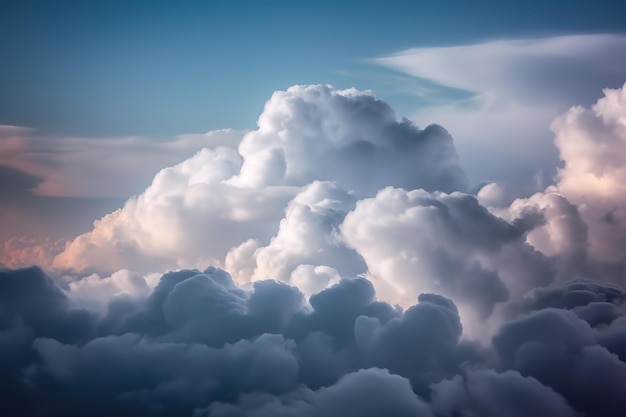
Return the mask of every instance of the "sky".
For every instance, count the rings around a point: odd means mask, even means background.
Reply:
[[[406,416],[622,416],[626,378],[626,45],[625,7],[618,1],[263,1],[1,1],[0,6],[0,265],[0,390],[0,413],[21,416]]]

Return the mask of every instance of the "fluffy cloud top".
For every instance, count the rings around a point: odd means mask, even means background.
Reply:
[[[238,148],[218,147],[203,150],[184,162],[159,172],[145,191],[127,202],[123,208],[97,221],[93,231],[76,238],[54,262],[57,267],[110,273],[122,268],[150,271],[171,267],[199,266],[208,262],[223,264],[227,262],[240,280],[262,279],[270,276],[286,280],[300,264],[316,267],[330,266],[343,274],[354,275],[363,271],[357,255],[349,254],[342,260],[340,239],[331,236],[358,198],[375,194],[378,189],[389,184],[400,187],[452,191],[467,188],[467,179],[459,163],[450,135],[442,128],[432,125],[422,131],[406,120],[398,121],[390,106],[368,93],[352,90],[338,91],[329,86],[311,86],[296,86],[273,95],[259,118],[257,130],[247,133]],[[246,254],[248,265],[240,264],[241,252]],[[309,225],[308,232],[301,224]],[[332,183],[318,182],[331,179]]]
[[[490,316],[497,305],[536,287],[582,275],[620,282],[621,278],[614,273],[621,259],[620,194],[622,166],[602,163],[623,150],[622,90],[609,90],[591,111],[576,107],[553,125],[565,164],[559,173],[558,184],[529,198],[512,201],[506,190],[493,183],[474,196],[462,192],[466,184],[449,136],[438,126],[421,130],[405,121],[397,121],[389,106],[367,93],[334,90],[328,86],[296,86],[272,96],[259,120],[259,128],[245,135],[238,149],[227,147],[206,148],[182,163],[162,170],[142,194],[129,200],[123,208],[97,221],[94,230],[73,240],[55,260],[56,267],[108,275],[123,268],[144,272],[180,267],[198,267],[209,262],[227,268],[237,282],[246,283],[272,278],[298,286],[309,296],[346,276],[368,276],[383,299],[406,307],[412,305],[422,291],[441,293],[458,303],[468,324]],[[596,247],[603,244],[613,250],[611,257]],[[610,183],[613,188],[596,187],[599,180]],[[597,146],[595,153],[578,150]],[[392,185],[379,191],[379,185],[388,182]],[[455,192],[436,191],[447,188]]]
[[[556,184],[526,199],[517,199],[508,208],[498,209],[493,199],[483,199],[493,212],[509,220],[519,213],[530,208],[542,210],[547,223],[528,234],[528,242],[536,249],[557,260],[561,278],[568,279],[575,275],[600,277],[605,280],[624,284],[626,277],[624,273],[626,242],[626,201],[623,197],[625,190],[626,173],[623,162],[626,157],[626,85],[620,89],[605,89],[603,96],[589,109],[579,106],[574,107],[553,122],[552,127],[563,164],[556,177]]]

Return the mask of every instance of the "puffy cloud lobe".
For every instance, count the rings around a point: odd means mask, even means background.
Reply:
[[[604,347],[602,324],[597,330],[581,319],[572,311],[549,308],[531,313],[505,324],[500,332],[494,339],[494,345],[503,361],[503,365],[518,370],[521,374],[533,377],[561,394],[572,406],[590,416],[619,416],[624,406],[623,385],[626,380],[626,364]],[[620,326],[620,333],[625,329]]]
[[[271,239],[267,246],[258,247],[258,242],[245,242],[239,247],[232,249],[226,257],[226,266],[237,266],[239,262],[238,258],[245,258],[248,253],[248,269],[234,277],[240,282],[244,282],[248,279],[259,280],[269,277],[286,282],[298,279],[303,284],[302,289],[312,288],[309,295],[322,289],[328,284],[336,280],[332,275],[355,276],[365,271],[366,267],[359,254],[346,246],[342,239],[339,228],[347,213],[354,205],[354,198],[333,183],[315,181],[300,193],[287,205],[285,217],[280,223],[277,234]],[[328,276],[324,278],[320,274]]]
[[[315,391],[306,390],[282,398],[255,396],[245,396],[240,405],[217,403],[212,405],[205,411],[194,416],[241,417],[252,415],[260,417],[281,416],[307,417],[320,416],[336,417],[343,416],[403,416],[432,417],[432,411],[421,399],[414,394],[408,380],[380,369],[374,368],[355,372],[342,377],[335,385]]]
[[[558,189],[569,201],[578,206],[582,216],[589,227],[590,252],[595,258],[606,261],[619,261],[623,259],[623,250],[626,245],[626,232],[623,224],[626,217],[626,205],[621,197],[625,192],[626,169],[623,164],[626,153],[626,125],[624,119],[626,112],[626,87],[619,89],[604,89],[604,96],[590,109],[575,107],[554,122],[552,128],[556,135],[555,141],[565,166],[558,173]]]
[[[11,183],[0,182],[0,187],[4,195],[7,191],[22,192],[27,190],[39,195],[56,196],[93,197],[117,197],[124,198],[141,190],[154,174],[162,168],[189,157],[204,147],[226,146],[236,148],[245,132],[227,129],[208,132],[204,134],[184,134],[166,141],[140,137],[94,138],[66,137],[50,137],[36,130],[15,126],[0,125],[0,179],[12,179]]]
[[[410,189],[419,187],[431,190],[438,189],[448,191],[464,189],[467,185],[465,174],[458,164],[458,158],[451,137],[443,128],[431,126],[422,131],[407,120],[398,121],[390,106],[372,95],[354,90],[334,90],[331,86],[294,86],[285,91],[277,91],[266,104],[263,114],[259,117],[257,130],[246,135],[238,149],[245,161],[236,182],[254,186],[279,184],[292,185],[305,185],[317,180],[331,180],[360,195],[371,195],[379,189],[390,184]]]
[[[589,255],[588,250],[588,226],[582,218],[578,208],[562,195],[555,190],[548,189],[544,192],[537,193],[526,199],[516,199],[506,210],[497,210],[495,211],[506,218],[517,216],[527,210],[537,210],[541,211],[546,222],[527,234],[527,242],[534,248],[542,253],[555,259],[557,266],[557,279],[562,281],[578,275],[586,275],[590,273],[588,262]]]
[[[560,395],[531,377],[525,377],[514,371],[508,371],[501,373],[497,373],[492,370],[467,371],[463,376],[458,376],[451,380],[446,380],[432,386],[433,408],[441,417],[464,416],[475,416],[494,417],[504,415],[515,417],[533,416],[542,417],[562,417],[579,415]]]
[[[218,147],[214,150],[204,149],[188,160],[159,172],[151,185],[144,193],[127,201],[124,207],[95,222],[94,230],[78,237],[67,246],[64,252],[55,259],[55,265],[62,268],[108,272],[124,268],[147,271],[164,269],[175,266],[204,264],[208,258],[222,259],[231,247],[254,236],[267,240],[279,223],[281,210],[294,195],[296,190],[288,187],[271,187],[260,189],[236,187],[222,182],[238,171],[241,160],[235,149]]]
[[[539,225],[543,218],[535,212],[529,211],[509,223],[492,214],[484,207],[480,205],[474,196],[458,193],[447,194],[438,192],[430,193],[423,190],[406,191],[389,187],[380,191],[375,198],[360,200],[353,211],[348,214],[341,228],[347,243],[361,254],[367,264],[369,273],[384,299],[398,300],[404,306],[411,305],[420,292],[429,291],[437,292],[469,304],[484,317],[489,315],[495,303],[508,299],[507,278],[500,275],[497,257],[500,253],[511,258],[516,254],[517,258],[531,257],[534,264],[542,265],[546,261],[538,254],[532,253],[524,242],[526,232]],[[506,246],[511,246],[513,254],[503,251]]]

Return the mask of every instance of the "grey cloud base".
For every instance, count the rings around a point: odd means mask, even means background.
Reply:
[[[625,405],[623,391],[626,381],[626,293],[617,287],[587,280],[561,284],[530,293],[510,309],[510,319],[503,324],[491,343],[484,346],[464,340],[460,314],[452,301],[436,294],[422,294],[416,304],[405,310],[377,300],[372,283],[362,278],[344,279],[307,299],[298,289],[276,281],[259,281],[246,290],[235,284],[228,273],[220,269],[186,270],[164,274],[148,298],[140,301],[119,297],[111,301],[103,314],[71,307],[63,289],[36,267],[0,271],[0,414],[18,416],[324,416],[579,416],[621,416]]]

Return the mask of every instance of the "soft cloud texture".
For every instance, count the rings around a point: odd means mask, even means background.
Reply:
[[[551,125],[556,136],[555,141],[565,165],[558,172],[556,188],[570,201],[578,207],[581,215],[589,228],[589,250],[591,255],[596,258],[609,261],[624,260],[624,249],[626,245],[626,167],[624,163],[626,159],[626,85],[619,89],[605,89],[603,97],[589,109],[575,106]]]
[[[471,195],[448,133],[436,126],[420,130],[409,122],[396,120],[388,106],[368,93],[335,90],[328,86],[295,86],[272,97],[259,120],[259,129],[245,135],[239,147],[219,146],[204,149],[183,162],[160,171],[145,191],[95,223],[93,230],[71,241],[54,261],[53,278],[36,267],[0,271],[0,390],[0,410],[11,410],[12,415],[117,416],[419,416],[432,417],[512,415],[613,417],[623,415],[626,378],[626,315],[622,268],[622,168],[618,158],[624,151],[624,90],[608,90],[590,111],[578,106],[552,124],[563,162],[555,184],[527,198],[517,198],[512,190],[492,182]],[[46,253],[15,240],[10,247],[26,257],[45,258]],[[232,275],[220,268],[180,269],[162,274],[148,272],[211,263],[228,268]],[[382,189],[372,177],[391,182]],[[397,157],[398,171],[389,163]]]
[[[482,198],[493,212],[504,218],[509,219],[530,208],[543,211],[546,223],[529,233],[527,240],[535,249],[557,260],[561,279],[569,279],[573,276],[591,276],[623,284],[625,277],[622,269],[625,264],[626,234],[624,223],[626,216],[626,202],[623,197],[626,177],[623,163],[626,147],[626,131],[624,123],[626,113],[625,86],[620,89],[605,89],[603,96],[589,109],[579,106],[574,107],[553,122],[552,127],[563,164],[558,171],[555,184],[528,198],[515,200],[508,208],[491,198]],[[485,189],[485,196],[492,193]]]
[[[569,283],[535,291],[520,299],[493,339],[482,347],[462,339],[463,329],[458,311],[453,301],[435,294],[422,294],[415,305],[403,311],[377,300],[372,284],[365,279],[345,279],[306,300],[298,289],[275,281],[259,281],[247,290],[236,285],[225,271],[213,268],[172,272],[163,275],[154,288],[145,293],[143,284],[154,279],[123,271],[95,286],[94,278],[63,290],[38,268],[0,271],[0,386],[7,395],[0,397],[0,409],[16,415],[223,416],[436,416],[471,415],[498,416],[503,412],[515,416],[619,416],[624,405],[621,393],[626,372],[625,293],[617,287],[590,281]],[[103,311],[100,300],[85,301],[112,286],[141,288],[142,297],[113,296]],[[82,308],[72,307],[82,299]]]
[[[236,148],[244,132],[227,129],[214,131],[203,134],[192,134],[180,135],[169,141],[161,141],[149,138],[136,137],[114,138],[91,138],[51,137],[32,129],[14,126],[0,125],[0,166],[10,167],[34,178],[30,189],[37,195],[65,197],[125,197],[136,193],[148,184],[151,177],[163,167],[170,165],[188,157],[204,147],[227,146]]]
[[[129,200],[123,208],[97,221],[93,231],[78,237],[55,259],[54,266],[82,271],[97,271],[109,274],[122,268],[144,271],[156,271],[169,267],[200,266],[207,263],[227,264],[240,282],[273,277],[286,281],[299,265],[334,268],[343,276],[365,272],[360,256],[345,248],[336,229],[358,198],[374,194],[380,187],[390,184],[410,188],[465,190],[467,180],[458,160],[450,135],[442,128],[432,125],[422,131],[407,120],[398,120],[390,107],[367,92],[352,90],[338,91],[329,86],[312,86],[295,86],[283,92],[276,92],[268,102],[258,122],[258,129],[245,135],[238,149],[222,147],[204,149],[188,160],[159,172],[145,192]]]
[[[237,282],[246,283],[272,278],[298,286],[309,296],[344,277],[368,276],[383,299],[407,307],[413,304],[421,292],[437,292],[458,302],[471,334],[484,333],[475,323],[490,316],[496,306],[539,286],[583,275],[620,282],[614,272],[621,260],[598,255],[593,242],[605,242],[598,228],[612,220],[611,234],[619,233],[618,192],[590,187],[602,195],[585,203],[573,192],[577,177],[595,175],[588,167],[604,166],[603,176],[618,184],[622,167],[601,165],[601,159],[609,153],[576,153],[577,146],[607,148],[606,141],[620,152],[620,90],[608,90],[587,118],[600,134],[585,131],[579,122],[586,111],[577,107],[553,124],[564,163],[555,185],[526,199],[515,199],[511,191],[497,184],[486,184],[475,196],[463,192],[465,181],[448,134],[437,126],[422,131],[405,121],[396,121],[389,107],[368,93],[337,91],[327,86],[297,86],[273,96],[259,119],[259,129],[245,135],[238,150],[230,147],[207,148],[179,164],[159,172],[145,192],[129,200],[123,208],[97,221],[94,230],[73,240],[54,261],[56,268],[108,275],[125,268],[144,273],[179,267],[200,267],[208,262],[227,268]],[[387,153],[403,147],[408,167],[417,166],[411,176],[387,166]],[[389,181],[393,186],[381,189],[366,176],[352,175],[356,168]],[[354,142],[375,149],[364,166],[360,147],[354,148]],[[332,165],[334,181],[323,181],[330,172],[320,163],[331,159],[338,158]],[[619,254],[623,242],[614,239],[609,246]],[[263,162],[267,155],[275,155],[282,163]],[[364,132],[359,116],[372,125]],[[452,192],[437,191],[445,182]]]
[[[402,189],[387,188],[380,191],[375,198],[358,201],[354,210],[347,217],[341,228],[346,241],[362,255],[368,266],[368,273],[379,287],[384,298],[409,306],[420,292],[436,292],[470,304],[483,316],[488,316],[496,302],[508,300],[509,291],[506,282],[516,280],[534,286],[536,281],[551,282],[551,270],[544,257],[532,251],[525,243],[525,234],[543,221],[541,215],[535,211],[526,211],[509,223],[493,215],[473,196],[460,193],[431,193],[421,190],[406,191]],[[526,274],[540,274],[533,277],[515,276],[509,272],[530,261],[533,266],[524,266]],[[506,268],[499,272],[500,265]],[[510,286],[517,289],[514,282]]]
[[[497,180],[505,182],[526,193],[538,191],[550,183],[558,163],[558,153],[552,142],[548,127],[553,119],[564,112],[574,103],[588,105],[595,101],[600,90],[608,86],[617,87],[622,84],[626,65],[626,36],[618,34],[583,34],[573,35],[504,40],[492,40],[475,44],[414,48],[371,60],[370,62],[404,73],[423,83],[424,87],[418,93],[422,107],[410,117],[419,123],[432,122],[442,124],[455,136],[457,149],[463,157],[464,166],[473,181]]]

